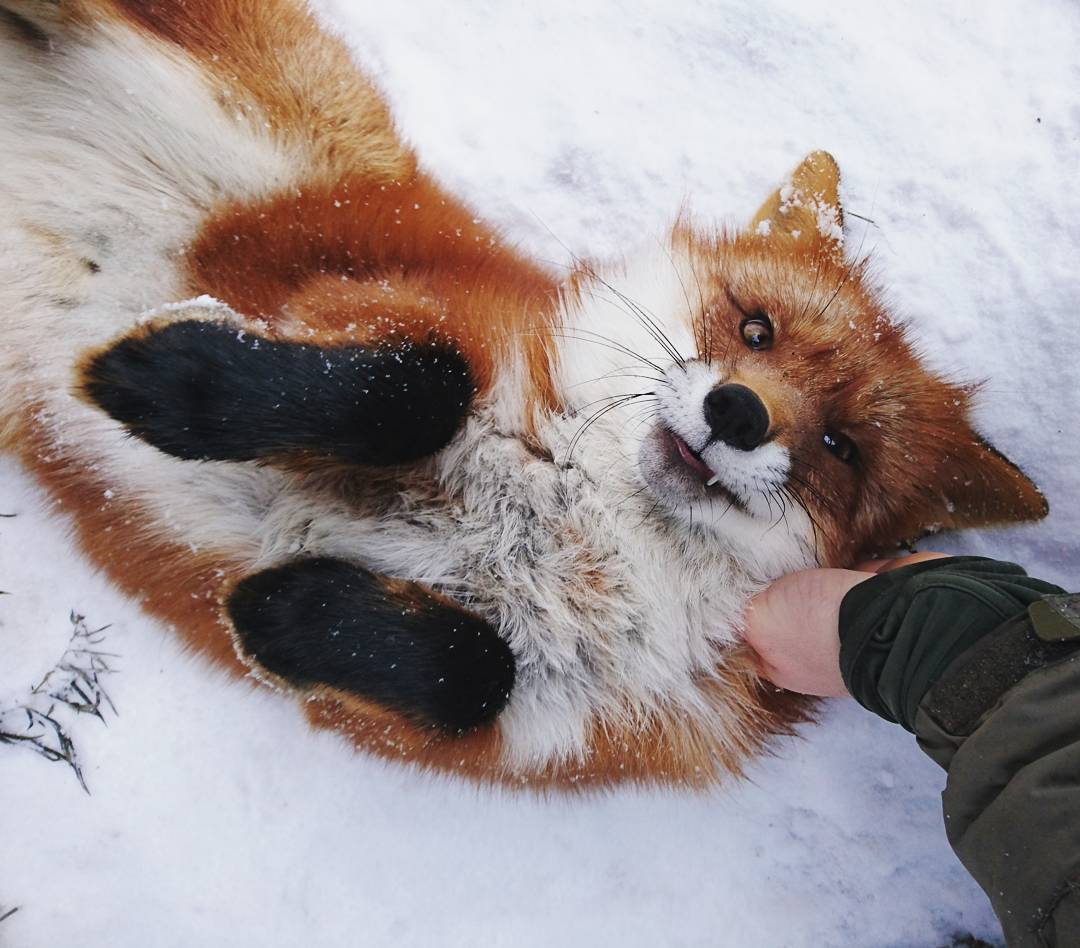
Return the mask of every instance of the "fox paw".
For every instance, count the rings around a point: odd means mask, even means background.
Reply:
[[[81,369],[80,387],[87,398],[125,426],[131,434],[180,459],[242,461],[299,453],[329,456],[348,463],[391,466],[421,459],[443,448],[458,430],[475,392],[468,365],[459,353],[443,342],[331,347],[267,339],[219,321],[191,319],[144,327],[90,358]]]
[[[302,560],[254,574],[241,581],[228,598],[227,611],[242,652],[276,677],[301,690],[324,684],[393,709],[427,725],[458,733],[491,722],[507,703],[515,678],[515,660],[509,647],[486,621],[415,583],[391,579],[339,560],[321,558]]]

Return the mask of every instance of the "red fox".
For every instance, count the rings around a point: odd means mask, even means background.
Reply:
[[[1041,518],[1048,507],[1033,483],[973,431],[967,420],[970,390],[928,372],[885,310],[860,261],[845,259],[838,167],[825,152],[809,154],[742,232],[702,229],[680,220],[657,245],[606,266],[579,265],[566,281],[524,257],[436,182],[397,135],[385,101],[299,0],[0,0],[0,276],[3,439],[70,517],[86,554],[207,657],[304,697],[310,718],[377,754],[492,782],[583,787],[630,780],[707,785],[807,714],[801,700],[762,685],[738,639],[738,623],[749,596],[779,574],[816,564],[842,565],[930,530]]]

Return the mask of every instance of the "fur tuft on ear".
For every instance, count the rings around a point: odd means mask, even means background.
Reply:
[[[761,207],[750,223],[749,232],[773,243],[812,248],[831,257],[838,263],[843,263],[843,213],[839,198],[840,171],[835,159],[826,151],[815,151],[808,155]]]

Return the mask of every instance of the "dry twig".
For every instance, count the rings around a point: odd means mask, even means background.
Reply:
[[[72,612],[70,618],[73,628],[68,647],[55,667],[31,690],[27,700],[19,705],[0,710],[0,743],[24,745],[51,761],[63,761],[71,767],[83,789],[88,792],[75,747],[69,735],[63,719],[72,715],[90,714],[105,723],[103,711],[107,707],[114,715],[117,711],[102,684],[102,677],[114,671],[108,662],[116,656],[101,650],[102,634],[109,626],[91,630],[82,616]]]

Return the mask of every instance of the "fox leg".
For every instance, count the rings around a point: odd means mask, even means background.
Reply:
[[[317,455],[355,464],[394,465],[417,460],[438,451],[454,436],[468,409],[474,389],[468,364],[450,342],[437,339],[386,338],[369,344],[304,342],[255,334],[220,307],[190,310],[198,316],[142,326],[109,347],[85,357],[79,370],[81,393],[138,437],[168,454],[186,460],[248,461],[281,456]]]
[[[85,359],[80,369],[82,393],[142,439],[177,458],[240,461],[317,452],[353,464],[399,464],[430,454],[450,439],[468,408],[473,389],[467,364],[448,342],[391,336],[365,344],[322,345],[256,333],[224,305],[190,305],[170,317],[162,316]],[[514,656],[489,623],[420,584],[389,578],[337,559],[302,559],[247,576],[226,595],[225,608],[240,651],[254,667],[303,692],[332,689],[401,714],[418,724],[454,735],[491,721],[504,706],[514,681]]]
[[[340,560],[321,558],[302,560],[260,572],[241,580],[227,599],[227,611],[241,650],[275,677],[302,691],[326,687],[349,693],[401,713],[418,724],[456,733],[491,722],[505,705],[514,682],[515,665],[512,651],[487,622],[417,584],[389,579]]]

